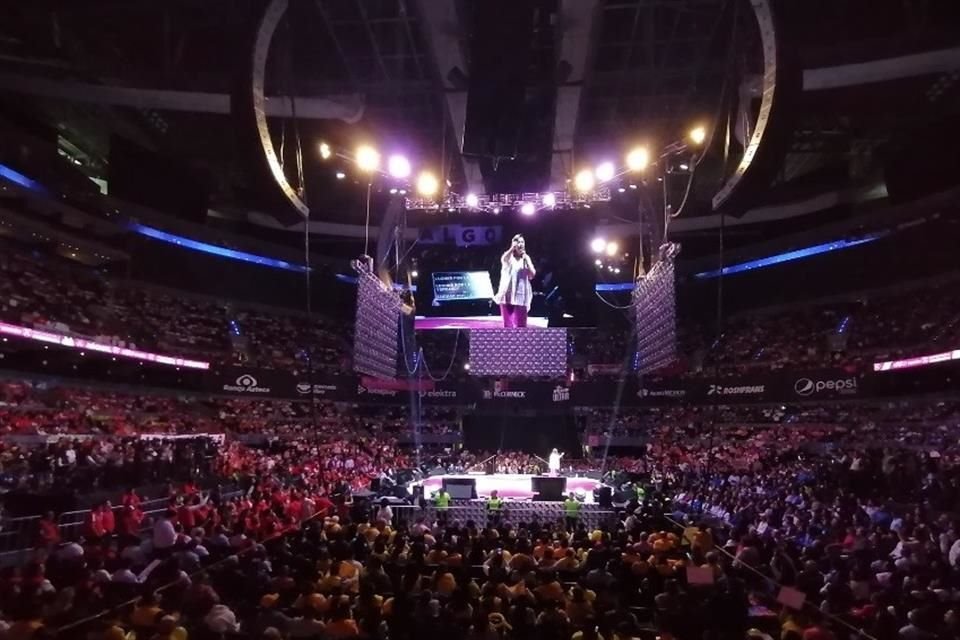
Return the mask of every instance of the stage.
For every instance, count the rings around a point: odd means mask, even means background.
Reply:
[[[493,490],[498,491],[499,496],[505,500],[522,501],[532,501],[534,497],[531,482],[534,477],[544,477],[531,474],[471,474],[456,474],[436,475],[425,478],[422,482],[425,496],[429,496],[441,488],[444,479],[471,479],[475,481],[477,497],[487,498]],[[580,496],[582,491],[584,505],[594,503],[593,490],[601,484],[599,480],[578,476],[566,478],[566,493],[574,492]]]
[[[415,330],[452,329],[476,329],[503,328],[503,321],[501,315],[491,315],[489,316],[469,316],[457,317],[437,316],[433,317],[415,316]],[[545,317],[528,317],[528,327],[546,328],[549,320]]]

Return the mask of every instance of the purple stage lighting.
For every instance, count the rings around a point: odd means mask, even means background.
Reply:
[[[523,215],[530,216],[534,214],[536,210],[535,204],[527,202],[521,206],[521,212]]]
[[[405,156],[396,154],[391,156],[388,161],[388,171],[391,176],[395,178],[402,179],[409,177],[412,171],[410,162]]]

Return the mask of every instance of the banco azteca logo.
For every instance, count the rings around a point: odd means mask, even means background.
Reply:
[[[252,388],[258,386],[258,382],[255,377],[249,374],[243,374],[236,379],[236,385],[240,387],[247,388]]]

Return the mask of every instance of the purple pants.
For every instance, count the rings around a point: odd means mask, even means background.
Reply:
[[[527,310],[525,306],[519,305],[501,304],[500,306],[503,323],[504,328],[523,328],[527,326]]]

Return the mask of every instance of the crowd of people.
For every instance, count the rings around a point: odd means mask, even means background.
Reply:
[[[350,323],[317,314],[311,320],[290,310],[259,308],[159,289],[72,264],[60,258],[27,251],[5,240],[0,253],[0,320],[82,336],[117,345],[133,346],[227,363],[305,372],[309,352],[314,369],[334,372],[350,368]],[[714,329],[680,315],[681,358],[673,373],[694,373],[719,365],[724,369],[847,366],[862,365],[878,354],[894,357],[942,345],[953,346],[960,337],[960,295],[952,281],[916,285],[911,289],[848,296],[843,299],[769,312],[742,313],[727,319],[721,339],[717,340]],[[630,363],[629,324],[625,320],[584,332],[570,331],[571,366],[580,376],[607,375],[607,368]],[[435,375],[465,376],[468,338],[458,332],[420,332],[415,348],[423,348],[426,361]]]
[[[752,408],[749,426],[739,425],[731,413],[711,431],[692,423],[665,422],[649,430],[650,441],[640,454],[605,459],[609,470],[635,472],[644,491],[594,530],[559,522],[458,522],[425,510],[414,517],[395,518],[386,507],[361,507],[349,497],[375,477],[413,464],[413,459],[382,436],[345,439],[337,434],[277,440],[261,447],[235,442],[216,448],[215,473],[244,489],[239,495],[205,497],[192,488],[171,498],[170,507],[137,535],[127,523],[120,536],[114,523],[83,528],[81,537],[40,536],[32,562],[3,572],[0,582],[1,626],[11,638],[67,637],[117,638],[131,630],[147,638],[420,638],[430,634],[453,638],[565,638],[711,637],[851,638],[862,632],[875,639],[957,638],[960,600],[960,529],[952,516],[960,501],[960,447],[945,433],[938,449],[886,442],[854,427],[860,419],[852,409],[830,428],[792,419],[793,409]],[[941,431],[936,423],[955,415],[955,404],[934,402],[912,409],[930,420],[874,421],[872,425],[907,424],[914,432]],[[528,454],[501,451],[496,472],[529,472],[538,459]],[[777,612],[781,585],[800,593],[805,604]],[[447,458],[464,468],[487,459],[483,452],[448,452]],[[574,456],[564,470],[597,469],[598,460]],[[706,568],[709,577],[690,578],[689,566]]]

